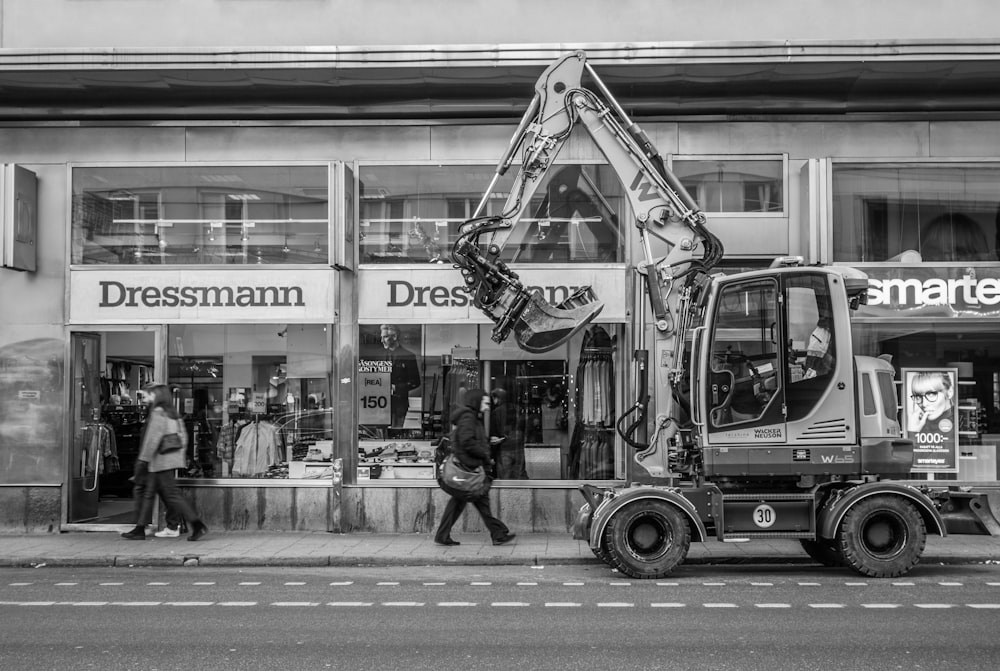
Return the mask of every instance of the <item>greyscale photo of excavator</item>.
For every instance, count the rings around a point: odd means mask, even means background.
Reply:
[[[846,566],[865,576],[886,578],[904,575],[922,558],[927,534],[1000,534],[1000,526],[985,496],[933,481],[916,484],[908,480],[913,464],[913,443],[905,438],[899,420],[895,368],[884,358],[852,354],[851,314],[868,299],[868,278],[862,271],[842,266],[805,265],[801,257],[777,257],[768,269],[724,275],[717,269],[725,250],[696,203],[667,165],[650,138],[633,122],[580,51],[561,56],[538,78],[534,95],[472,217],[464,223],[450,255],[477,307],[495,323],[491,337],[501,343],[512,336],[522,350],[537,353],[554,349],[597,317],[605,302],[629,299],[586,286],[555,306],[524,285],[503,259],[505,242],[518,230],[532,197],[575,127],[587,131],[623,186],[634,216],[632,229],[644,258],[631,269],[644,315],[633,333],[634,403],[616,422],[620,438],[633,448],[632,485],[610,488],[581,484],[584,501],[574,525],[574,537],[587,541],[594,554],[612,567],[633,578],[662,578],[684,562],[691,542],[797,538],[810,556],[828,566]],[[479,216],[499,179],[517,163],[517,173],[500,215]]]

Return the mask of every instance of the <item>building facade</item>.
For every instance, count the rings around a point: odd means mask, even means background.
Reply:
[[[949,15],[899,2],[795,16],[792,2],[744,3],[721,19],[702,3],[619,2],[610,18],[601,3],[547,3],[544,9],[481,3],[426,3],[401,13],[395,3],[308,3],[297,16],[286,3],[144,3],[144,9],[70,3],[4,0],[0,52],[0,153],[4,234],[0,291],[0,529],[5,531],[114,530],[132,520],[129,482],[144,416],[136,391],[152,380],[170,384],[192,440],[184,483],[211,528],[421,532],[432,531],[445,501],[433,478],[433,451],[464,388],[481,387],[495,394],[489,422],[499,471],[492,495],[500,516],[516,531],[566,531],[580,502],[580,482],[630,482],[638,475],[614,422],[636,399],[632,356],[649,321],[635,269],[642,257],[621,183],[585,132],[573,135],[517,228],[504,242],[503,260],[555,304],[581,286],[593,286],[606,306],[592,325],[552,352],[533,356],[489,337],[493,324],[475,308],[447,254],[461,225],[483,201],[487,214],[502,206],[512,174],[482,198],[543,68],[565,52],[580,48],[697,200],[728,251],[722,271],[766,266],[778,255],[860,267],[872,277],[872,299],[855,320],[855,354],[890,355],[898,369],[947,371],[957,409],[955,451],[930,455],[913,477],[996,481],[995,439],[1000,432],[1000,361],[995,304],[999,303],[1000,119],[998,43]],[[435,7],[457,12],[448,32],[431,20]],[[916,412],[901,373],[901,413]],[[513,29],[502,11],[534,19]],[[988,3],[970,3],[990,17],[1000,12]]]

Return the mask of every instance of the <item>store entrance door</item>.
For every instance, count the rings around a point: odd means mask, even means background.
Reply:
[[[134,524],[132,485],[130,478],[133,472],[146,415],[146,408],[138,402],[138,390],[154,379],[156,336],[155,330],[110,330],[99,332],[78,332],[71,335],[71,365],[73,376],[71,400],[72,435],[69,453],[69,499],[67,509],[67,524],[87,526],[96,525],[110,529]]]

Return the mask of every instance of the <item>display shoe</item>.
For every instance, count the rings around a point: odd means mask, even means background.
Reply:
[[[171,529],[170,527],[166,527],[163,529],[158,531],[153,534],[155,537],[162,538],[174,538],[179,537],[181,532],[179,528]]]
[[[460,545],[460,542],[450,538],[442,540],[435,539],[435,544],[445,546],[455,546]]]
[[[207,527],[204,523],[200,522],[196,522],[192,524],[192,532],[188,539],[190,541],[196,541],[203,537],[208,531]]]
[[[516,537],[516,533],[509,533],[501,538],[492,540],[492,544],[496,546],[499,545],[503,545],[510,542]]]
[[[122,533],[121,536],[123,539],[130,540],[145,540],[146,538],[145,530],[140,527],[136,527],[130,531]]]

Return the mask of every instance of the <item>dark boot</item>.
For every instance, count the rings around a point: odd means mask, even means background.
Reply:
[[[196,541],[203,537],[208,531],[207,526],[199,520],[191,523],[192,532],[188,539],[190,541]]]
[[[146,540],[145,527],[138,525],[135,528],[127,532],[122,533],[121,536],[123,539],[130,540]]]

